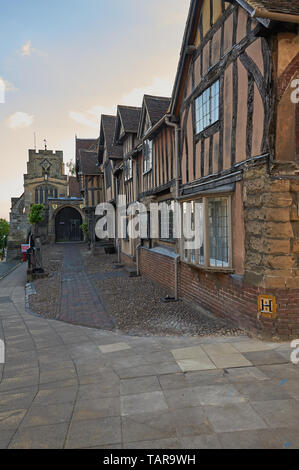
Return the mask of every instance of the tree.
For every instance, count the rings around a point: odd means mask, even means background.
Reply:
[[[37,237],[38,235],[38,224],[44,220],[44,212],[45,206],[42,204],[33,204],[31,207],[30,212],[28,218],[30,224],[34,226],[34,236]]]
[[[30,212],[28,217],[30,224],[35,225],[36,225],[44,220],[44,212],[45,206],[42,204],[33,204],[31,207]]]
[[[0,219],[0,249],[4,248],[3,247],[3,245],[7,246],[7,238],[9,231],[9,223],[4,219]]]

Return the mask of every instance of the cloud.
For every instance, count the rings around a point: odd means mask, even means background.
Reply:
[[[30,127],[33,123],[34,119],[34,117],[29,115],[29,114],[22,112],[17,112],[8,117],[8,126],[12,129],[19,129],[26,128]]]
[[[116,104],[111,107],[105,107],[98,105],[94,105],[88,110],[83,112],[71,111],[69,113],[69,117],[73,120],[81,124],[94,129],[99,129],[100,116],[103,114],[116,114]]]
[[[2,81],[4,83],[5,87],[5,91],[8,92],[16,91],[18,90],[13,83],[10,82],[6,80],[2,77],[0,75],[0,81]]]
[[[46,54],[44,52],[32,47],[32,42],[33,41],[29,40],[21,47],[21,49],[19,52],[21,56],[31,56],[33,53],[38,55],[40,56],[44,56],[45,58]]]
[[[144,87],[136,88],[132,89],[129,93],[123,95],[119,104],[122,104],[132,106],[141,106],[144,94],[147,94],[156,96],[160,96],[171,97],[172,90],[173,84],[173,80],[164,78],[155,77],[151,85]]]
[[[69,117],[80,124],[93,128],[98,129],[99,125],[98,126],[97,120],[87,116],[86,114],[74,111],[70,111],[69,113]]]
[[[108,106],[94,105],[89,110],[81,112],[73,111],[69,111],[69,117],[78,123],[94,129],[99,129],[99,121],[102,114],[116,115],[117,105],[120,104],[131,106],[141,106],[144,94],[149,94],[153,95],[170,97],[172,91],[173,81],[170,79],[155,77],[150,85],[132,89],[132,90],[125,94],[123,94],[121,98],[109,107]]]
[[[28,40],[21,48],[20,54],[23,56],[30,56],[32,52],[31,41],[32,40]]]

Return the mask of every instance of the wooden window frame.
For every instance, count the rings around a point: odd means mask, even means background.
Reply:
[[[204,207],[203,210],[203,233],[204,241],[203,239],[204,253],[204,264],[200,264],[199,249],[196,249],[196,262],[191,262],[191,249],[188,250],[188,259],[185,258],[185,240],[183,230],[180,240],[180,252],[181,260],[192,267],[208,271],[225,272],[233,272],[233,249],[232,242],[233,238],[232,231],[232,194],[224,195],[215,195],[202,196],[182,201],[181,206],[181,222],[183,225],[183,202],[195,202],[202,198]],[[212,266],[210,262],[210,237],[209,214],[209,200],[214,199],[218,199],[223,197],[227,202],[227,216],[228,238],[228,266]]]
[[[210,84],[205,90],[195,97],[193,102],[194,110],[194,120],[195,136],[199,135],[207,129],[213,126],[219,122],[220,114],[220,78],[219,78],[213,82],[215,83]],[[203,98],[206,92],[209,91],[209,112],[208,114],[210,123],[202,126],[204,127],[201,129],[197,128],[200,121],[203,121],[204,125],[204,108],[202,103],[202,119],[198,119],[198,107],[197,103],[200,98],[204,99]],[[218,119],[212,121],[213,110],[212,107],[212,95],[211,93],[213,88],[218,82]]]
[[[127,158],[124,162],[124,177],[125,183],[127,183],[133,180],[133,163],[132,158]],[[129,166],[129,162],[131,163]],[[130,170],[129,172],[128,174],[128,170]]]
[[[142,161],[143,174],[145,175],[151,171],[152,171],[153,167],[153,146],[154,148],[153,142],[152,140],[146,139],[143,144],[143,153],[142,157],[143,163]],[[151,153],[147,154],[145,150],[145,143],[148,142],[149,144],[149,149],[151,145]],[[151,163],[151,165],[149,167],[148,164],[149,160]],[[149,158],[150,156],[151,154],[151,159]],[[146,169],[145,167],[146,165]]]

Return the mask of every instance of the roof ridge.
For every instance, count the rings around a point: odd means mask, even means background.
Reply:
[[[158,96],[154,95],[145,94],[144,97],[147,97],[155,99],[166,100],[171,100],[171,97]]]
[[[137,110],[141,110],[142,108],[143,107],[139,107],[124,105],[118,105],[118,108],[132,109]]]

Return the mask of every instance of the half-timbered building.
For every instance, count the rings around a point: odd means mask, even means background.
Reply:
[[[76,171],[77,179],[79,183],[80,191],[84,201],[83,208],[88,224],[88,235],[90,247],[93,251],[95,244],[95,211],[96,207],[102,200],[102,183],[101,172],[98,166],[98,139],[76,139]]]
[[[299,69],[298,6],[283,1],[250,1],[192,0],[190,7],[169,113],[166,119],[172,123],[180,137],[175,150],[179,156],[176,200],[180,202],[183,222],[188,202],[199,210],[200,218],[197,222],[202,244],[197,249],[187,249],[188,241],[181,237],[179,250],[180,260],[179,266],[161,253],[140,248],[140,268],[142,272],[170,287],[176,286],[179,296],[193,302],[248,329],[268,331],[271,335],[298,336],[299,330],[299,270],[299,225],[298,208],[299,200],[298,111],[294,89]],[[171,184],[171,177],[164,172],[167,184]]]
[[[122,146],[122,150],[123,160],[120,172],[118,168],[118,194],[125,197],[125,205],[128,206],[138,200],[138,179],[137,175],[138,171],[135,156],[140,151],[137,136],[141,112],[141,108],[128,106],[118,106],[114,140],[115,145]],[[136,248],[138,241],[130,237],[128,228],[129,224],[129,217],[127,217],[126,224],[122,231],[122,234],[116,234],[117,242],[125,262],[131,264],[135,261],[136,253]],[[118,211],[116,216],[119,217]]]
[[[159,210],[153,231],[152,218],[148,216],[148,233],[137,239],[130,237],[127,228],[123,239],[116,224],[115,244],[120,251],[123,263],[137,264],[137,272],[148,276],[175,291],[175,300],[179,297],[251,331],[282,337],[298,337],[299,331],[299,110],[299,42],[298,38],[299,4],[284,0],[191,0],[190,7],[171,99],[144,95],[142,107],[118,106],[115,122],[109,121],[109,142],[114,129],[113,145],[118,151],[105,153],[105,117],[102,121],[98,157],[104,179],[102,201],[116,203],[119,195],[126,196],[126,206],[141,201],[148,212],[152,203],[166,203],[170,211]],[[190,248],[190,240],[184,231],[186,217],[191,211],[191,229],[196,231],[200,243]],[[181,222],[180,231],[174,232],[174,217]],[[166,217],[167,235],[162,229]]]
[[[160,97],[145,95],[143,101],[142,111],[139,126],[138,137],[142,144],[142,153],[139,158],[139,168],[141,168],[139,176],[139,201],[143,203],[147,209],[149,211],[152,203],[159,205],[157,214],[155,222],[153,215],[148,222],[148,237],[141,240],[141,246],[152,249],[168,249],[171,257],[176,250],[176,241],[173,236],[173,206],[175,198],[175,134],[173,126],[167,119],[167,113],[169,109],[171,100],[170,98]],[[166,229],[164,232],[162,222],[165,222]],[[163,206],[167,206],[166,210],[162,210]],[[150,219],[150,215],[148,211],[148,216]]]

